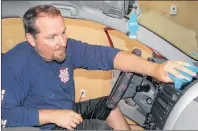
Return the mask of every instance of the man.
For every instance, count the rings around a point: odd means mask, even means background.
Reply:
[[[84,102],[78,103],[74,103],[74,89],[73,70],[76,68],[82,68],[90,70],[107,70],[116,69],[129,72],[134,72],[146,74],[156,78],[161,81],[166,82],[173,82],[167,75],[168,72],[178,77],[186,78],[180,74],[175,70],[178,69],[184,71],[192,75],[196,75],[195,73],[182,66],[189,64],[179,61],[171,61],[161,64],[152,63],[141,58],[126,52],[108,47],[92,45],[71,39],[67,38],[65,25],[59,10],[49,5],[38,5],[38,6],[31,8],[24,14],[23,19],[27,41],[20,43],[4,55],[2,59],[2,90],[3,94],[2,107],[2,120],[5,127],[39,127],[42,129],[61,129],[78,130],[98,129],[102,130],[106,129],[125,130],[130,129],[126,121],[118,107],[112,110],[108,109],[105,104],[108,97],[103,97]],[[107,122],[108,126],[105,125]]]

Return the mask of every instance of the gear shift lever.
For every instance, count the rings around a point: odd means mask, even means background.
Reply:
[[[148,92],[150,88],[151,87],[147,84],[145,85],[140,85],[136,87],[136,92]]]

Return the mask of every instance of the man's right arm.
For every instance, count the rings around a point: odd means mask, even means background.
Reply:
[[[34,109],[26,107],[23,106],[23,103],[28,92],[29,88],[28,83],[27,84],[20,73],[16,71],[3,61],[2,64],[2,88],[1,92],[2,102],[1,100],[2,106],[2,126],[5,127],[22,127],[26,126],[27,127],[38,126],[40,125],[39,120],[39,114],[38,109]]]
[[[76,124],[78,124],[83,121],[81,115],[76,113],[71,110],[57,110],[45,109],[29,108],[24,106],[23,103],[27,95],[30,88],[29,85],[19,72],[13,70],[13,68],[10,68],[7,64],[3,63],[2,66],[2,89],[1,93],[2,101],[2,127],[30,127],[39,126],[50,123],[53,123],[62,127],[67,128],[71,130],[71,129],[76,127]]]

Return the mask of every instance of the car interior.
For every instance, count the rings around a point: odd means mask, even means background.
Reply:
[[[140,26],[137,35],[137,39],[130,39],[128,35],[127,23],[129,19],[129,15],[133,8],[139,8],[137,5],[137,1],[130,0],[116,1],[109,1],[103,0],[105,1],[2,1],[2,43],[1,56],[19,43],[26,40],[22,20],[21,18],[23,14],[29,7],[40,4],[50,4],[58,8],[62,13],[67,30],[67,37],[80,40],[87,43],[108,46],[124,50],[155,63],[162,63],[168,60],[181,60],[193,62],[195,66],[198,66],[197,60],[198,56],[198,51],[196,35],[193,31],[187,31],[180,36],[179,35],[177,40],[171,40],[176,31],[169,35],[164,35],[164,32],[169,30],[161,30],[157,27],[160,20],[162,22],[164,18],[158,17],[158,23],[153,23],[152,19],[156,16],[155,12],[151,12],[141,17],[138,22]],[[163,83],[149,76],[132,72],[122,72],[118,70],[100,71],[96,70],[92,71],[88,71],[84,69],[76,69],[74,72],[75,86],[76,93],[75,100],[76,102],[108,95],[110,96],[107,105],[109,108],[113,108],[118,105],[130,125],[135,125],[137,130],[197,130],[198,128],[197,120],[198,116],[198,76],[194,77],[190,82],[183,84],[181,88],[177,89],[173,83]],[[192,45],[183,46],[187,40],[178,40],[180,37],[189,38]],[[179,29],[178,25],[172,25],[169,20],[168,24]],[[149,8],[143,8],[143,12],[149,11]],[[82,96],[82,91],[84,91],[84,96]],[[16,130],[18,128],[12,128],[12,130]],[[182,46],[178,46],[180,42]]]

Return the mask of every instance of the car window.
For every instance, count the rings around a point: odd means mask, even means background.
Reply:
[[[138,4],[140,8],[141,12],[141,16],[139,20],[139,23],[163,38],[183,52],[192,58],[198,60],[198,14],[197,16],[198,10],[198,1],[145,1],[139,1]],[[171,7],[173,7],[176,6],[175,11],[173,10],[173,14],[176,12],[176,14],[171,16]]]

